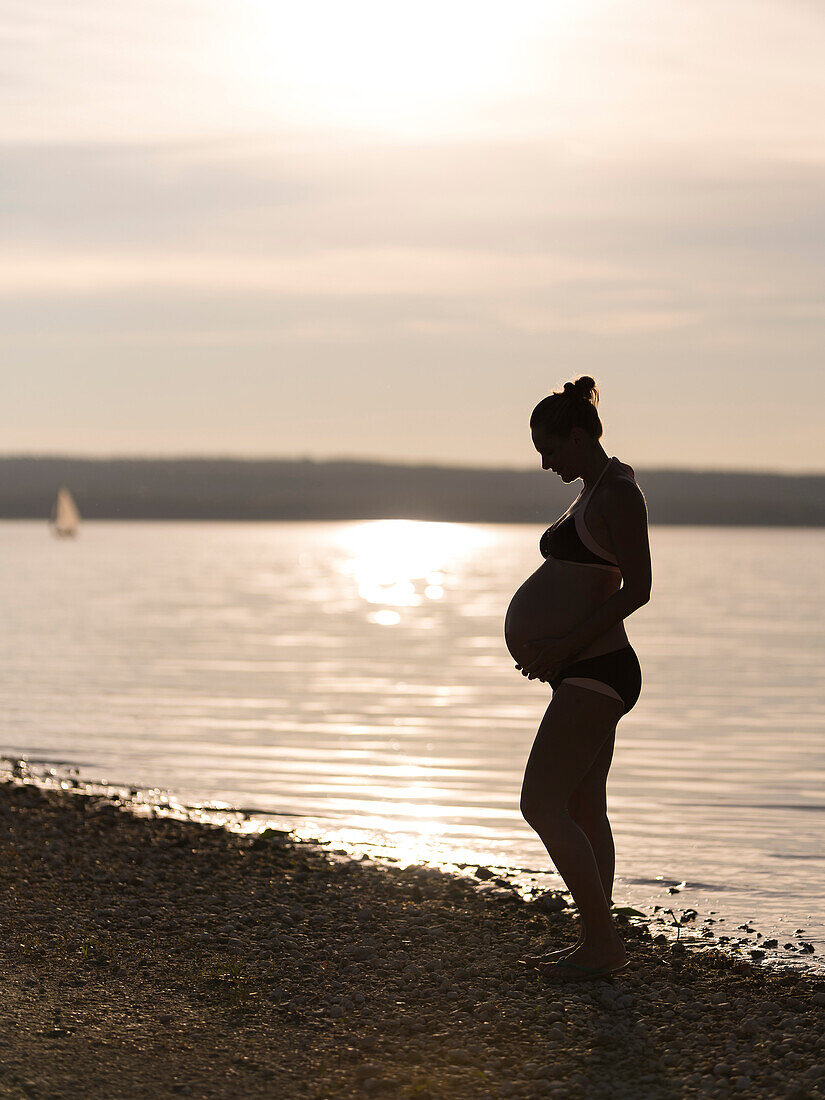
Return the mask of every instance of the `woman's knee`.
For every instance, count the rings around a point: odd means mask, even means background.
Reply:
[[[523,787],[520,799],[520,811],[522,816],[529,825],[534,826],[540,812],[541,806],[539,802],[532,793]]]
[[[525,782],[522,788],[520,802],[520,812],[529,825],[538,831],[547,829],[558,816],[567,814],[566,807],[562,804],[562,800],[555,798],[551,789],[544,785],[539,788]]]

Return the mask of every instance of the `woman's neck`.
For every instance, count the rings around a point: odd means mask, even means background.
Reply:
[[[581,473],[585,491],[589,491],[596,483],[608,464],[611,460],[602,447],[598,446],[594,452],[589,464],[589,468]]]

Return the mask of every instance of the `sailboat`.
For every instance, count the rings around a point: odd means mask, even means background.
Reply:
[[[60,486],[51,514],[50,526],[53,533],[57,538],[74,537],[77,533],[80,521],[80,514],[71,493],[65,486]]]

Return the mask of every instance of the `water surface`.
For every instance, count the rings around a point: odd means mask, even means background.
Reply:
[[[520,776],[551,689],[518,674],[504,646],[501,623],[511,594],[538,565],[539,526],[372,521],[323,523],[86,523],[77,541],[53,541],[41,523],[0,523],[0,697],[4,716],[0,754],[74,764],[83,776],[165,790],[188,804],[213,802],[267,812],[304,835],[331,837],[339,844],[389,847],[406,860],[444,859],[541,870],[550,866],[545,852],[518,812]],[[818,959],[825,954],[825,532],[815,529],[654,527],[651,532],[654,572],[653,600],[625,622],[645,677],[640,702],[620,723],[608,795],[617,848],[617,901],[714,912],[732,932],[745,921],[785,942],[814,941]]]

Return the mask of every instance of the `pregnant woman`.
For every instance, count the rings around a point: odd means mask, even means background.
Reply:
[[[601,445],[602,425],[597,411],[598,393],[593,379],[585,375],[540,402],[533,411],[529,427],[544,470],[551,470],[567,484],[580,477],[584,487],[572,505],[540,538],[540,551],[545,561],[514,594],[505,618],[505,640],[518,668],[527,678],[549,683],[554,690],[527,762],[521,797],[521,813],[541,839],[573,897],[581,919],[580,939],[572,948],[525,960],[547,977],[562,981],[602,977],[625,966],[625,948],[611,915],[615,853],[606,804],[606,786],[618,720],[634,706],[642,688],[639,662],[625,632],[624,619],[650,599],[651,571],[646,504],[631,467],[606,453]]]

